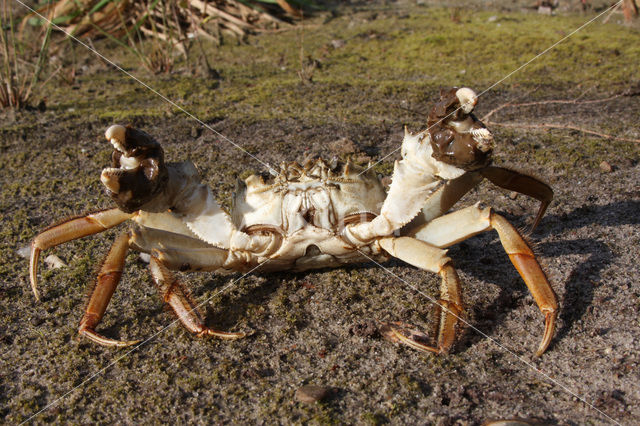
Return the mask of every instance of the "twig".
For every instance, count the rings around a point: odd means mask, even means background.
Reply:
[[[575,126],[556,124],[548,124],[544,123],[540,124],[507,123],[494,122],[490,121],[484,121],[487,125],[518,128],[526,128],[549,129],[557,129],[572,130],[601,137],[605,139],[610,139],[623,141],[636,143],[640,143],[640,139],[627,138],[614,136]]]
[[[508,106],[515,105],[513,101],[509,101],[495,108],[481,118],[481,122],[487,119],[496,112]],[[530,90],[514,99],[514,101],[517,100],[521,99],[527,96],[533,92],[537,91],[538,87],[538,85]]]
[[[578,98],[571,100],[549,100],[532,102],[522,103],[506,103],[495,108],[481,118],[481,121],[485,121],[491,116],[497,112],[505,108],[510,107],[524,107],[540,105],[557,104],[574,104],[578,105],[585,104],[589,104],[605,102],[627,95],[625,92],[621,94],[617,94],[606,98],[589,100],[579,101]]]

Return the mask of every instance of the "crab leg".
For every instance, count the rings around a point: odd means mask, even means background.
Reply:
[[[439,217],[450,209],[465,195],[480,183],[484,179],[478,172],[468,172],[458,178],[448,181],[431,195],[423,207],[419,215],[411,222],[409,226],[420,225],[427,223],[435,218]],[[419,221],[422,223],[417,223]]]
[[[191,271],[214,271],[219,270],[226,260],[228,256],[228,251],[218,248],[210,247],[208,248],[184,249],[176,249],[170,248],[159,250],[157,254],[158,260],[170,270]]]
[[[93,341],[105,346],[113,346],[122,347],[137,344],[141,340],[129,341],[121,341],[108,338],[96,333],[95,328],[99,323],[103,316],[122,275],[125,260],[129,247],[129,233],[125,232],[118,237],[113,244],[99,272],[95,288],[93,290],[79,327],[79,334],[83,335]]]
[[[438,218],[425,225],[414,234],[416,238],[438,247],[448,247],[479,233],[492,229],[497,231],[503,247],[533,296],[540,310],[545,316],[545,327],[542,340],[535,356],[540,356],[547,348],[554,334],[556,319],[558,311],[557,298],[533,252],[519,232],[503,217],[493,212],[491,208],[484,207],[479,203],[475,205]]]
[[[150,253],[155,250],[156,257],[163,266],[170,270],[189,271],[215,271],[221,268],[225,263],[229,254],[228,250],[212,247],[207,242],[181,234],[158,229],[145,228],[132,231],[131,246],[141,252]]]
[[[70,219],[60,224],[50,227],[36,236],[31,245],[30,272],[30,283],[36,299],[39,301],[39,294],[37,288],[37,276],[39,255],[41,251],[75,239],[98,233],[115,226],[131,218],[134,214],[126,213],[116,208],[96,212],[82,217]]]
[[[450,258],[446,256],[446,251],[414,238],[406,237],[390,237],[379,240],[380,246],[391,255],[419,268],[438,273],[441,277],[440,295],[435,312],[436,317],[437,347],[429,346],[407,337],[396,331],[395,336],[404,343],[418,350],[440,353],[447,353],[455,341],[456,326],[463,311],[463,305],[459,278],[453,266]]]
[[[468,192],[486,178],[494,184],[502,188],[518,192],[536,199],[541,202],[539,209],[529,231],[530,233],[537,227],[553,197],[553,191],[547,184],[535,178],[519,172],[504,168],[490,166],[478,171],[467,173],[458,178],[449,181],[430,196],[422,210],[402,231],[402,235],[412,235],[422,226],[446,212]]]
[[[209,336],[214,336],[223,339],[232,340],[245,337],[247,333],[239,332],[227,332],[217,331],[206,327],[200,314],[197,310],[197,306],[189,296],[183,285],[178,282],[167,268],[159,259],[159,252],[155,250],[152,253],[149,267],[151,272],[152,278],[164,300],[172,309],[185,328],[200,337]]]
[[[542,218],[548,206],[553,198],[553,190],[545,183],[531,176],[519,172],[504,168],[498,167],[488,167],[481,170],[481,174],[497,186],[510,190],[516,191],[534,198],[541,202],[538,212],[535,219],[530,228],[530,233],[534,230]]]

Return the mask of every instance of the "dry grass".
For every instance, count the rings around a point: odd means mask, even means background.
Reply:
[[[130,33],[140,34],[165,41],[171,41],[173,45],[184,51],[189,40],[198,37],[203,37],[220,43],[224,35],[242,38],[251,33],[279,28],[299,16],[302,6],[313,6],[308,0],[251,0],[247,1],[225,0],[151,0],[141,1],[119,0],[57,0],[38,9],[37,14],[48,16],[64,31],[75,36],[95,36],[107,33],[118,38],[126,37]],[[22,26],[27,22],[36,23],[36,14],[31,14],[24,19]]]
[[[38,37],[19,37],[16,32],[13,14],[6,0],[2,4],[0,36],[2,58],[0,66],[0,107],[5,108],[21,109],[28,106],[36,89],[45,83],[41,81],[41,76],[47,60],[47,55],[51,32],[51,26],[43,27]]]
[[[194,40],[206,40],[220,45],[225,37],[242,40],[249,34],[274,30],[289,25],[294,19],[302,17],[302,7],[313,8],[313,3],[309,0],[146,0],[142,1],[120,0],[59,0],[48,3],[23,19],[19,29],[20,34],[29,26],[48,26],[50,21],[54,23],[53,30],[60,30],[73,37],[107,37],[134,53],[146,69],[155,74],[166,73],[172,70],[176,55],[187,57]],[[147,44],[142,40],[151,40]]]

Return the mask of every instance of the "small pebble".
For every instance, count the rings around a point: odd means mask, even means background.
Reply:
[[[343,47],[345,44],[344,40],[336,39],[335,39],[331,41],[331,43],[332,47],[336,49]]]
[[[508,196],[510,199],[515,200],[517,198],[518,194],[518,192],[514,191],[513,191],[509,193]]]
[[[328,387],[315,385],[306,385],[297,389],[295,396],[296,400],[307,403],[314,403],[322,400],[328,396],[332,388]]]
[[[21,257],[28,259],[30,258],[30,254],[31,248],[30,246],[25,246],[17,250],[17,254]]]
[[[51,268],[55,269],[62,268],[67,266],[58,256],[54,255],[48,255],[44,260],[45,263]]]
[[[149,263],[150,261],[150,255],[147,253],[142,253],[142,251],[139,255],[140,260],[145,263]]]
[[[602,161],[599,165],[600,170],[605,173],[609,173],[613,171],[611,164],[606,161]]]

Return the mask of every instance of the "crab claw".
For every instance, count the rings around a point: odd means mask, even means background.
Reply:
[[[138,210],[145,204],[152,200],[166,185],[168,174],[164,161],[162,146],[145,132],[129,127],[114,125],[107,129],[105,136],[110,141],[114,148],[112,156],[112,167],[103,169],[101,176],[101,181],[107,189],[107,193],[114,199],[120,209],[126,212],[132,212]]]
[[[454,87],[450,89],[441,91],[440,99],[428,114],[428,128],[433,152],[432,156],[437,160],[464,170],[475,170],[490,165],[493,146],[493,137],[490,131],[473,115],[473,111],[478,101],[478,96],[472,89]]]

